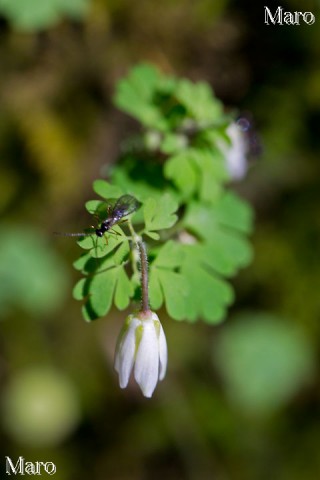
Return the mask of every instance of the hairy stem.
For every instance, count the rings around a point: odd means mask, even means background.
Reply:
[[[141,286],[142,296],[141,301],[142,313],[148,314],[150,311],[149,305],[148,282],[148,262],[145,244],[144,244],[142,240],[138,240],[137,245],[139,250],[140,258],[141,280]]]
[[[133,270],[134,275],[138,277],[139,275],[139,270],[138,272],[136,249],[130,248],[131,265]],[[131,237],[127,236],[127,239],[132,240],[137,246],[137,242],[139,238],[134,230],[131,222],[128,218],[127,222],[129,230],[131,234]]]
[[[132,225],[130,219],[128,219],[128,226],[132,237],[138,249],[140,260],[141,285],[141,312],[142,316],[149,316],[150,312],[149,302],[148,279],[148,260],[147,256],[146,247],[140,236],[136,234]],[[136,269],[136,265],[134,261],[134,272]]]

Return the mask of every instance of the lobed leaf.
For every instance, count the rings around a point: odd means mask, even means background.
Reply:
[[[127,307],[133,294],[133,287],[126,273],[123,265],[115,265],[112,257],[110,257],[102,264],[100,264],[100,268],[91,275],[79,280],[74,289],[73,294],[74,298],[78,300],[84,300],[83,311],[85,319],[90,321],[103,316],[107,314],[111,307],[113,299],[117,308],[121,310]]]
[[[162,246],[158,251],[155,259],[153,262],[153,267],[174,269],[180,266],[181,264],[184,253],[183,252],[183,247],[179,243],[172,241],[174,240],[170,240]]]
[[[252,227],[252,211],[248,204],[239,198],[236,194],[229,192],[224,192],[216,202],[215,204],[210,205],[206,205],[199,202],[195,202],[191,203],[184,218],[184,225],[201,238],[211,241],[215,236],[218,229],[228,232],[232,235],[235,231],[242,235],[251,231]]]
[[[226,307],[233,301],[233,291],[231,286],[219,276],[203,262],[201,256],[193,245],[186,245],[184,260],[182,265],[181,272],[188,280],[190,294],[185,298],[186,306],[186,319],[190,321],[194,321],[199,318],[203,318],[205,321],[216,323],[224,319]]]
[[[114,302],[116,307],[120,310],[122,310],[128,307],[131,298],[133,294],[134,290],[133,286],[124,269],[125,268],[120,268],[117,280],[114,298]]]
[[[83,306],[83,310],[86,320],[94,320],[107,314],[111,307],[118,275],[122,267],[113,267],[99,273],[86,279],[83,285],[83,296],[85,303]]]
[[[199,190],[199,198],[205,202],[215,202],[220,195],[223,185],[228,179],[229,176],[227,172],[225,162],[223,156],[216,150],[210,151],[206,149],[202,150],[199,149],[193,157],[194,164],[198,168],[200,181]]]
[[[243,233],[251,233],[253,228],[253,211],[249,204],[243,200],[235,193],[230,191],[226,191],[217,205],[216,212],[215,211],[216,218],[221,224],[227,227],[231,227],[236,229]]]
[[[156,90],[160,82],[160,76],[158,71],[153,66],[145,64],[141,64],[131,70],[128,76],[119,82],[117,88],[114,98],[114,102],[117,107],[132,115],[142,122],[145,125],[150,127],[155,126],[161,127],[162,122],[161,113],[157,107],[153,104],[152,100]]]
[[[174,154],[178,152],[179,152],[187,147],[188,141],[186,135],[179,133],[174,133],[168,132],[163,135],[163,139],[159,145],[159,147],[163,153],[168,154]]]
[[[172,198],[172,196],[166,193],[158,201],[153,198],[148,198],[144,203],[145,234],[159,230],[167,229],[173,226],[176,222],[178,217],[175,213],[178,207],[178,204],[175,199]]]
[[[157,272],[165,301],[166,309],[169,315],[174,319],[180,320],[187,317],[187,299],[189,292],[189,286],[190,284],[188,280],[183,274],[175,272],[175,271],[158,268]]]
[[[189,287],[187,279],[180,273],[175,270],[180,266],[183,254],[180,245],[172,241],[170,241],[163,246],[159,251],[157,256],[150,268],[150,281],[149,285],[150,293],[150,303],[153,309],[158,309],[165,301],[167,312],[172,318],[180,320],[186,316],[186,298],[189,291]]]
[[[99,258],[104,257],[120,246],[122,242],[127,242],[126,237],[123,232],[121,228],[116,224],[109,232],[105,233],[103,237],[97,237],[94,233],[91,235],[82,238],[78,241],[78,245],[82,248],[89,251],[91,257],[95,258]]]
[[[166,163],[164,167],[164,174],[166,178],[172,180],[175,185],[181,192],[186,199],[193,195],[196,191],[199,183],[198,172],[194,164],[190,159],[187,152],[183,151],[169,158]]]
[[[202,122],[207,120],[211,122],[211,123],[220,118],[223,114],[223,108],[221,102],[215,98],[209,85],[204,82],[193,83],[187,79],[183,79],[178,82],[176,94],[177,98],[186,108],[191,117]]]
[[[123,193],[122,189],[118,186],[117,185],[113,185],[104,180],[100,179],[93,181],[93,190],[100,196],[105,199],[116,198],[120,197]]]
[[[185,198],[189,198],[197,193],[200,199],[206,202],[212,202],[216,200],[221,192],[222,186],[228,178],[228,174],[226,168],[224,159],[220,153],[216,150],[200,149],[190,148],[184,150],[169,158],[164,168],[164,173],[167,178],[173,181],[175,185],[182,193]]]

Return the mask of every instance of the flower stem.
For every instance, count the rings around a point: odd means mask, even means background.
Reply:
[[[141,293],[142,291],[141,306],[142,308],[141,313],[146,314],[150,313],[149,303],[148,286],[148,262],[145,244],[141,239],[137,241],[137,245],[139,250],[140,258],[141,280]]]
[[[136,234],[132,225],[130,219],[128,219],[128,225],[133,241],[135,242],[139,252],[140,261],[141,283],[141,309],[140,313],[142,317],[146,316],[147,318],[150,314],[149,300],[148,285],[148,260],[147,256],[146,247],[140,236]],[[134,272],[136,268],[135,262],[133,262],[133,266]]]

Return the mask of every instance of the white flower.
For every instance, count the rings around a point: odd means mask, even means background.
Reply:
[[[139,385],[145,397],[151,397],[158,381],[163,379],[165,375],[167,366],[167,345],[165,335],[162,326],[156,313],[150,311],[150,314],[137,313],[128,316],[119,336],[116,348],[114,366],[119,375],[120,388],[124,388],[127,386],[132,369],[134,369],[134,378]]]
[[[226,132],[230,139],[231,144],[219,141],[218,146],[224,155],[226,159],[227,165],[228,170],[232,179],[236,180],[240,180],[245,176],[248,167],[247,156],[249,150],[249,146],[248,141],[243,130],[237,123],[233,122],[227,128]]]

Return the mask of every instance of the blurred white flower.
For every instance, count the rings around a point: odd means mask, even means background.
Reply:
[[[134,369],[134,378],[139,385],[145,397],[151,397],[158,381],[163,379],[165,375],[167,366],[167,345],[165,335],[162,326],[156,313],[150,311],[149,315],[140,312],[136,314],[132,314],[128,316],[119,336],[116,348],[114,366],[119,375],[120,388],[124,388],[127,386],[132,369]]]
[[[232,179],[236,180],[240,180],[244,177],[246,173],[248,168],[247,155],[249,152],[249,145],[248,140],[245,133],[239,124],[233,121],[226,130],[226,132],[230,139],[231,144],[226,144],[228,143],[219,141],[218,146],[224,155],[226,159],[227,165],[228,170]]]

